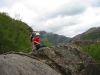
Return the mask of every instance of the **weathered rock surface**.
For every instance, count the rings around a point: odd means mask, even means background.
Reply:
[[[23,56],[15,54],[9,54],[5,55],[0,55],[0,75],[62,75],[58,73],[47,65],[35,59],[30,58],[26,56]]]
[[[98,64],[89,56],[84,53],[83,53],[79,50],[76,48],[74,48],[70,46],[66,46],[62,45],[64,46],[57,46],[50,48],[46,47],[42,48],[37,51],[35,51],[31,54],[30,55],[26,55],[21,53],[17,54],[11,53],[13,54],[9,53],[1,55],[0,56],[0,75],[100,75],[100,69],[99,64],[100,66],[99,62]]]
[[[63,75],[100,75],[100,69],[98,65],[100,65],[100,64],[95,62],[92,58],[84,53],[83,53],[79,50],[76,48],[74,48],[70,46],[55,46],[57,47],[47,48],[42,48],[38,50],[40,51],[37,51],[38,58],[42,59],[40,60],[45,60],[44,63],[48,64],[50,66],[55,70],[58,72],[59,72]]]

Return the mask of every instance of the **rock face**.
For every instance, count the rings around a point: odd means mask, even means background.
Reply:
[[[100,69],[97,63],[89,56],[83,53],[76,48],[74,48],[70,46],[57,46],[55,47],[50,48],[46,47],[42,48],[37,51],[33,51],[33,53],[32,54],[27,56],[28,55],[23,55],[19,53],[20,54],[9,53],[5,55],[0,55],[0,75],[100,75]]]
[[[100,69],[97,64],[100,64],[98,63],[97,63],[89,56],[83,53],[79,50],[76,48],[75,48],[68,46],[55,46],[57,47],[49,48],[41,48],[37,53],[37,54],[39,57],[40,58],[43,60],[45,60],[45,63],[52,67],[54,69],[58,72],[59,72],[63,75],[100,75]]]
[[[26,56],[24,56],[13,54],[9,54],[5,55],[0,55],[0,75],[62,75],[58,73],[47,65],[35,59],[30,58]]]

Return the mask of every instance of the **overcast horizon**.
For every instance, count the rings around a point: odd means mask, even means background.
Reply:
[[[0,3],[0,12],[4,12],[8,13],[11,17],[16,19],[20,19],[26,23],[34,29],[34,30],[39,31],[43,30],[44,31],[51,32],[62,35],[69,37],[72,37],[76,35],[80,34],[84,32],[90,28],[95,27],[99,27],[100,25],[100,0],[1,0]]]

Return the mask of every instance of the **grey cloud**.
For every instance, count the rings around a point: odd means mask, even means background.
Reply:
[[[2,7],[6,5],[6,1],[4,0],[0,0],[0,7]]]
[[[15,4],[17,2],[21,2],[23,0],[0,0],[0,8],[4,7],[10,9],[14,3]]]
[[[79,4],[80,5],[73,4],[71,5],[65,5],[59,9],[60,10],[56,12],[55,15],[58,14],[56,15],[61,14],[63,16],[67,15],[71,15],[71,16],[79,14],[85,11],[85,7]]]
[[[100,7],[100,0],[90,0],[92,6],[96,7]]]
[[[74,20],[70,21],[69,21],[64,24],[63,22],[59,24],[59,25],[55,27],[55,23],[54,26],[54,27],[47,29],[50,31],[54,32],[58,32],[64,29],[65,28],[66,28],[79,24],[79,21],[76,20],[72,21]]]
[[[57,9],[55,11],[51,12],[48,14],[42,17],[41,20],[45,20],[53,18],[60,16],[71,16],[78,15],[84,12],[86,8],[86,6],[80,2],[75,2],[77,3],[72,3],[66,4],[62,6],[61,6]]]
[[[59,31],[63,29],[63,26],[56,26],[58,27],[49,28],[48,31],[51,32],[55,32]]]
[[[12,4],[16,3],[16,0],[15,1],[13,0],[0,0],[0,8],[6,7],[4,8],[9,8],[13,5]]]

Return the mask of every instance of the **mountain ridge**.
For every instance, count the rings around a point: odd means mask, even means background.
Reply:
[[[89,41],[87,40],[92,41],[96,41],[100,40],[100,27],[93,27],[89,29],[83,33],[75,36],[75,37],[72,38],[72,41]]]
[[[44,31],[40,31],[41,36],[40,34],[40,36],[43,40],[45,38],[46,39],[51,43],[55,45],[62,43],[67,44],[69,42],[70,38],[68,37],[63,36],[65,35],[60,35],[48,32]]]

